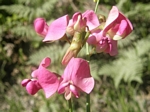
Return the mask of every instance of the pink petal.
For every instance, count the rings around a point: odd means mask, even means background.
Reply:
[[[71,79],[69,80],[73,81],[73,85],[74,85],[79,88],[83,91],[87,93],[90,93],[92,90],[94,86],[94,79],[91,77],[89,65],[88,65],[87,61],[83,60],[85,59],[77,58],[72,58],[68,64],[66,68],[62,77],[67,80]]]
[[[106,32],[114,25],[114,21],[118,18],[119,14],[119,11],[117,7],[115,6],[113,6],[112,9],[111,9],[105,24],[104,31],[105,32]]]
[[[40,64],[40,66],[46,67],[45,68],[49,66],[51,62],[51,59],[49,57],[45,57],[47,58],[44,58]]]
[[[66,30],[69,20],[69,16],[68,15],[64,15],[66,16],[63,16],[59,18],[54,21],[53,21],[49,27],[48,32],[46,36],[43,41],[44,42],[49,41],[53,41],[61,39],[65,34]]]
[[[74,24],[78,19],[78,16],[83,14],[79,13],[81,12],[77,12],[72,16],[72,20]]]
[[[41,89],[37,82],[35,81],[31,81],[26,85],[26,89],[28,93],[32,95],[36,94],[39,90],[40,89]]]
[[[46,68],[50,65],[51,61],[52,60],[48,57],[47,57],[45,58],[41,61],[41,62],[39,66],[39,68],[42,67]],[[37,78],[37,77],[39,73],[37,68],[36,70],[34,70],[31,74],[32,77]]]
[[[118,8],[115,6],[113,6],[110,12],[106,21],[106,23],[104,27],[104,33],[105,33],[112,28],[116,26],[115,25],[119,24],[119,28],[117,33],[120,33],[120,37],[121,35],[123,39],[125,37],[132,32],[133,28],[132,24],[131,23],[128,19],[129,18],[126,18],[123,14],[119,12]],[[113,32],[115,33],[117,32]],[[112,34],[114,35],[116,34]]]
[[[64,79],[60,79],[60,83],[61,82],[58,88],[58,93],[61,94],[65,92],[65,88],[69,85],[69,81],[65,82],[65,81],[62,80]]]
[[[64,95],[66,100],[67,100],[71,99],[72,93],[69,88],[70,87],[67,87]]]
[[[48,28],[48,24],[47,26],[45,19],[41,18],[38,18],[34,20],[34,28],[37,33],[44,37],[45,36],[46,36]]]
[[[28,79],[24,79],[21,83],[22,86],[24,87],[32,80]]]
[[[96,42],[96,37],[95,36],[91,34],[87,40],[87,43],[91,45],[96,45],[97,41]]]
[[[109,56],[114,56],[118,54],[117,41],[110,39],[109,42],[110,40],[109,46],[109,50],[107,51],[105,51],[111,55]]]
[[[97,16],[93,10],[88,10],[82,14],[84,19],[85,17],[87,21],[87,25],[89,28],[91,30],[95,28],[100,25],[99,21]]]
[[[46,98],[48,98],[56,92],[59,85],[59,81],[56,75],[52,73],[46,69],[42,67],[41,66],[38,70],[38,74],[37,78],[39,83],[44,91],[46,96]]]
[[[131,33],[133,29],[133,27],[130,21],[129,21],[129,19],[125,17],[123,14],[120,13],[119,17],[118,17],[118,20],[125,20],[120,22],[120,29],[123,29],[125,31],[125,34],[123,38],[125,37]],[[124,25],[126,25],[124,26]],[[126,22],[126,23],[125,23]],[[126,27],[125,27],[126,26]],[[120,33],[121,33],[121,32]]]
[[[74,85],[70,85],[69,90],[70,88],[70,91],[74,94],[76,98],[79,98],[79,94],[77,89]]]

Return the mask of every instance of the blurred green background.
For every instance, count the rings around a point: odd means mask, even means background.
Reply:
[[[64,95],[54,95],[51,99],[46,99],[42,91],[39,91],[37,95],[32,96],[28,95],[25,88],[21,87],[21,81],[25,78],[29,78],[32,71],[40,62],[44,57],[49,56],[52,60],[52,64],[49,70],[62,74],[63,70],[60,64],[63,55],[69,45],[59,41],[52,43],[42,43],[42,38],[36,34],[33,28],[33,20],[37,17],[44,17],[49,23],[55,19],[63,15],[68,14],[72,17],[72,14],[78,11],[83,12],[89,9],[93,9],[94,11],[95,3],[91,0],[0,0],[0,112],[66,112],[68,108],[63,96]],[[123,12],[133,24],[134,30],[128,37],[118,42],[119,55],[112,57],[107,54],[96,54],[92,55],[92,60],[90,65],[92,74],[96,80],[96,84],[91,96],[91,108],[92,112],[150,112],[150,41],[150,0],[100,0],[98,8],[98,13],[108,16],[109,11],[113,5],[116,5],[122,13]],[[82,92],[80,99],[74,99],[74,106],[75,112],[85,112],[85,94]],[[83,48],[79,55],[80,56],[84,57],[85,52]]]

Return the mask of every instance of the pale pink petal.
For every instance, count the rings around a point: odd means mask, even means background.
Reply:
[[[117,7],[115,6],[113,6],[109,13],[108,17],[105,24],[104,31],[105,32],[106,32],[111,28],[113,27],[114,23],[114,22],[118,17],[119,15],[119,11]]]
[[[80,98],[79,97],[78,89],[73,85],[70,85],[69,88],[72,93],[73,93],[76,98]]]
[[[57,19],[50,24],[47,35],[46,36],[43,41],[44,42],[49,41],[53,41],[61,39],[64,35],[65,35],[67,26],[69,21],[69,17],[70,16],[66,15],[64,16],[63,16]]]
[[[72,93],[69,88],[70,87],[66,87],[66,90],[64,96],[66,100],[70,100],[71,99]]]
[[[85,17],[87,21],[87,23],[86,21],[88,28],[89,26],[89,30],[91,30],[95,28],[100,25],[99,21],[97,16],[93,10],[88,10],[82,14],[84,19]]]
[[[38,74],[37,78],[39,83],[44,91],[46,96],[46,98],[48,98],[54,94],[56,92],[59,85],[59,81],[57,76],[49,71],[43,67],[40,67],[38,70]]]
[[[117,41],[110,39],[109,42],[109,49],[105,51],[107,52],[105,53],[109,53],[111,55],[109,56],[114,56],[118,54]]]
[[[72,58],[68,64],[65,70],[65,71],[69,71],[69,73],[68,74],[64,74],[63,78],[64,77],[69,77],[66,75],[70,75],[71,77],[71,81],[73,81],[73,85],[74,85],[79,88],[83,91],[87,93],[90,93],[94,87],[94,80],[92,76],[91,78],[90,70],[88,62],[81,58]]]

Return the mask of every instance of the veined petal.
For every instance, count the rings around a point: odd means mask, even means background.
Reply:
[[[69,17],[70,16],[66,15],[64,16],[63,16],[57,19],[50,24],[47,35],[46,36],[43,41],[44,42],[49,41],[53,41],[61,39],[64,35],[65,35],[67,26],[69,21]]]

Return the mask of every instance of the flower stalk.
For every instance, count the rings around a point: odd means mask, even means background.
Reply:
[[[69,111],[67,112],[73,112],[73,108],[72,99],[68,100],[68,104],[69,110],[68,108]]]

